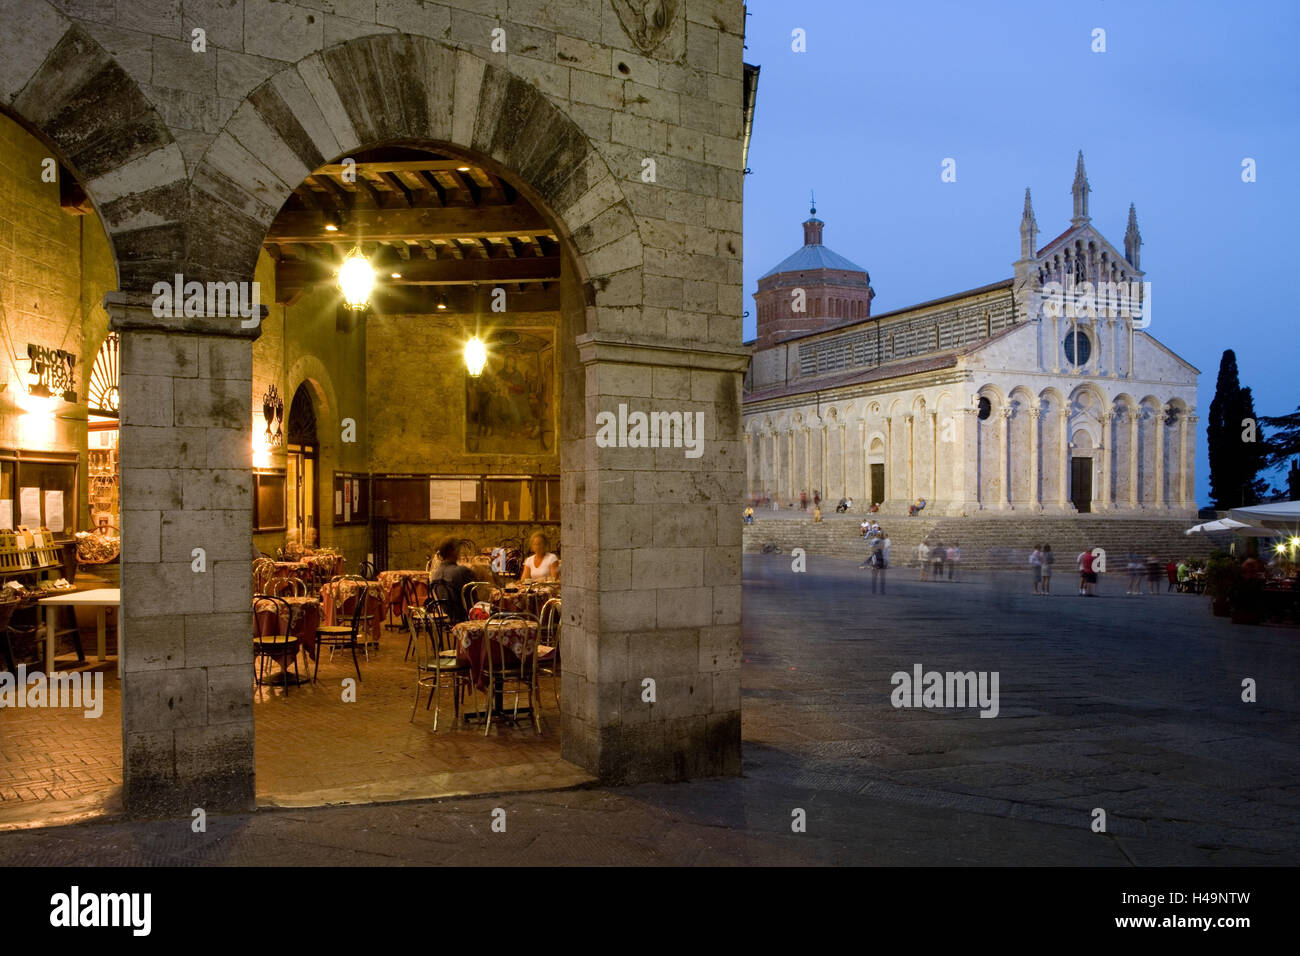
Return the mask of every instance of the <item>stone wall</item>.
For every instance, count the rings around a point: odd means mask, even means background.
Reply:
[[[232,7],[0,0],[0,105],[40,129],[84,183],[113,243],[123,294],[109,311],[123,338],[124,469],[137,518],[124,535],[126,797],[133,811],[248,806],[253,790],[247,500],[249,463],[234,467],[251,445],[252,349],[228,319],[164,319],[150,314],[148,289],[178,272],[198,281],[251,281],[268,225],[291,190],[324,161],[385,142],[437,142],[491,164],[552,218],[571,267],[562,338],[566,661],[562,702],[564,755],[614,782],[740,772],[740,528],[731,518],[744,488],[739,379],[749,357],[741,346],[741,110],[744,9],[740,0],[686,0],[656,45],[641,43],[607,0],[454,0],[444,3],[386,0],[346,5],[247,0]],[[678,450],[595,446],[596,414],[621,402],[703,412],[709,424],[703,457],[685,460]],[[236,564],[211,561],[205,578],[177,560],[181,546],[211,540],[210,553],[239,552]],[[653,707],[640,697],[647,676],[659,681]],[[194,28],[207,31],[204,53],[190,46]]]

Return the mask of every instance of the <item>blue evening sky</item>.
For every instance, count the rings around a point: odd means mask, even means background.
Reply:
[[[1031,186],[1041,245],[1068,227],[1076,151],[1085,153],[1093,223],[1121,252],[1128,205],[1135,202],[1143,241],[1142,266],[1153,285],[1152,335],[1199,369],[1197,500],[1209,503],[1204,431],[1222,350],[1235,349],[1243,383],[1254,390],[1256,414],[1284,414],[1299,405],[1294,235],[1300,204],[1300,67],[1300,4],[1292,0],[1237,4],[1202,2],[899,2],[753,0],[749,5],[746,61],[762,66],[744,203],[744,338],[754,337],[753,299],[758,277],[801,245],[810,189],[815,189],[826,245],[869,270],[876,293],[872,311],[882,312],[1011,277],[1025,186]],[[956,159],[957,182],[940,182],[941,161]],[[1257,160],[1257,182],[1242,183],[1242,160]],[[1092,30],[1105,28],[1106,53],[1092,53]],[[793,53],[791,31],[806,30],[807,52]]]

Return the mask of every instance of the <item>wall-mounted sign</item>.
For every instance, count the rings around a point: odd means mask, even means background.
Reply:
[[[74,369],[76,358],[73,354],[61,349],[51,349],[34,344],[28,344],[27,351],[30,362],[29,374],[36,376],[36,382],[29,384],[29,394],[38,397],[47,398],[57,394],[66,402],[75,403],[77,399]]]

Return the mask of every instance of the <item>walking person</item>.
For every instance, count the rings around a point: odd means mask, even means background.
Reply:
[[[929,567],[930,549],[927,543],[923,540],[918,544],[917,551],[917,556],[919,567],[919,581],[926,581]]]
[[[1148,594],[1158,594],[1161,578],[1165,576],[1164,566],[1159,561],[1155,555],[1148,555],[1146,562],[1146,566],[1148,582]]]
[[[936,581],[943,581],[943,570],[947,552],[946,546],[940,541],[935,544],[931,551],[931,560],[932,564],[931,575],[932,579]]]
[[[1165,565],[1165,569],[1168,580],[1167,593],[1174,592],[1177,579],[1177,565],[1171,557],[1169,562]]]
[[[1033,593],[1037,594],[1041,594],[1042,562],[1042,555],[1040,546],[1036,544],[1030,554],[1028,559],[1028,563],[1030,567],[1033,584]]]
[[[1141,593],[1141,581],[1143,566],[1136,552],[1130,551],[1127,556],[1126,568],[1128,577],[1125,595]]]
[[[1098,579],[1096,569],[1096,560],[1092,549],[1087,549],[1082,556],[1083,596],[1096,596],[1096,584]]]
[[[1091,562],[1091,555],[1089,550],[1086,549],[1077,556],[1076,562],[1080,577],[1078,588],[1078,596],[1086,596],[1087,576],[1090,570]],[[1087,564],[1085,568],[1085,560]]]
[[[959,543],[954,541],[948,550],[947,556],[948,562],[948,579],[951,582],[956,580],[956,569],[961,557],[961,553]]]
[[[1050,543],[1045,543],[1042,547],[1041,557],[1042,565],[1042,594],[1050,594],[1050,584],[1053,571],[1054,555]]]
[[[808,497],[806,491],[801,491],[800,496],[800,507],[801,511],[807,511],[807,506]]]

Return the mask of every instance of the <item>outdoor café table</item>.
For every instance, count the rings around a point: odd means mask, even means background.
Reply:
[[[292,613],[293,623],[291,635],[299,640],[300,646],[310,657],[314,655],[316,643],[316,633],[322,618],[322,608],[320,600],[306,596],[285,596],[281,595],[276,603],[280,620],[276,633],[284,633],[287,623],[285,618],[288,613]],[[254,635],[259,638],[263,633],[260,629],[263,625],[262,616],[254,613]],[[279,607],[278,601],[284,601],[292,610]],[[267,682],[272,683],[281,678],[272,678]],[[253,600],[256,608],[257,599]]]
[[[523,612],[538,614],[543,604],[548,600],[559,596],[559,585],[542,583],[517,586],[509,586],[505,588],[494,588],[491,592],[489,600],[495,610],[508,612]]]
[[[321,596],[324,624],[328,626],[343,625],[350,625],[348,602],[362,586],[360,582],[353,580],[328,582],[322,589]],[[382,586],[376,582],[366,582],[366,597],[367,605],[362,613],[369,616],[370,637],[367,643],[378,643],[382,626]]]
[[[452,631],[458,660],[469,665],[471,679],[477,690],[487,690],[487,664],[484,635],[487,628],[487,620],[471,620],[455,624]],[[539,627],[531,621],[514,619],[492,626],[492,643],[498,646],[497,658],[506,667],[516,666],[521,657],[526,657],[537,649],[539,638]],[[499,676],[495,690],[494,712],[503,712],[502,687]],[[482,714],[464,713],[466,719]]]
[[[403,581],[409,579],[418,584],[428,585],[430,571],[424,570],[391,570],[378,573],[378,577],[383,603],[383,610],[386,615],[399,615],[403,609],[401,605],[403,594]]]
[[[52,674],[55,670],[55,643],[57,607],[62,606],[97,607],[97,662],[106,659],[106,623],[107,607],[120,607],[120,588],[101,588],[76,592],[68,592],[40,599],[38,603],[46,608],[46,674]],[[119,617],[118,640],[118,676],[121,677],[122,661],[122,636]]]

